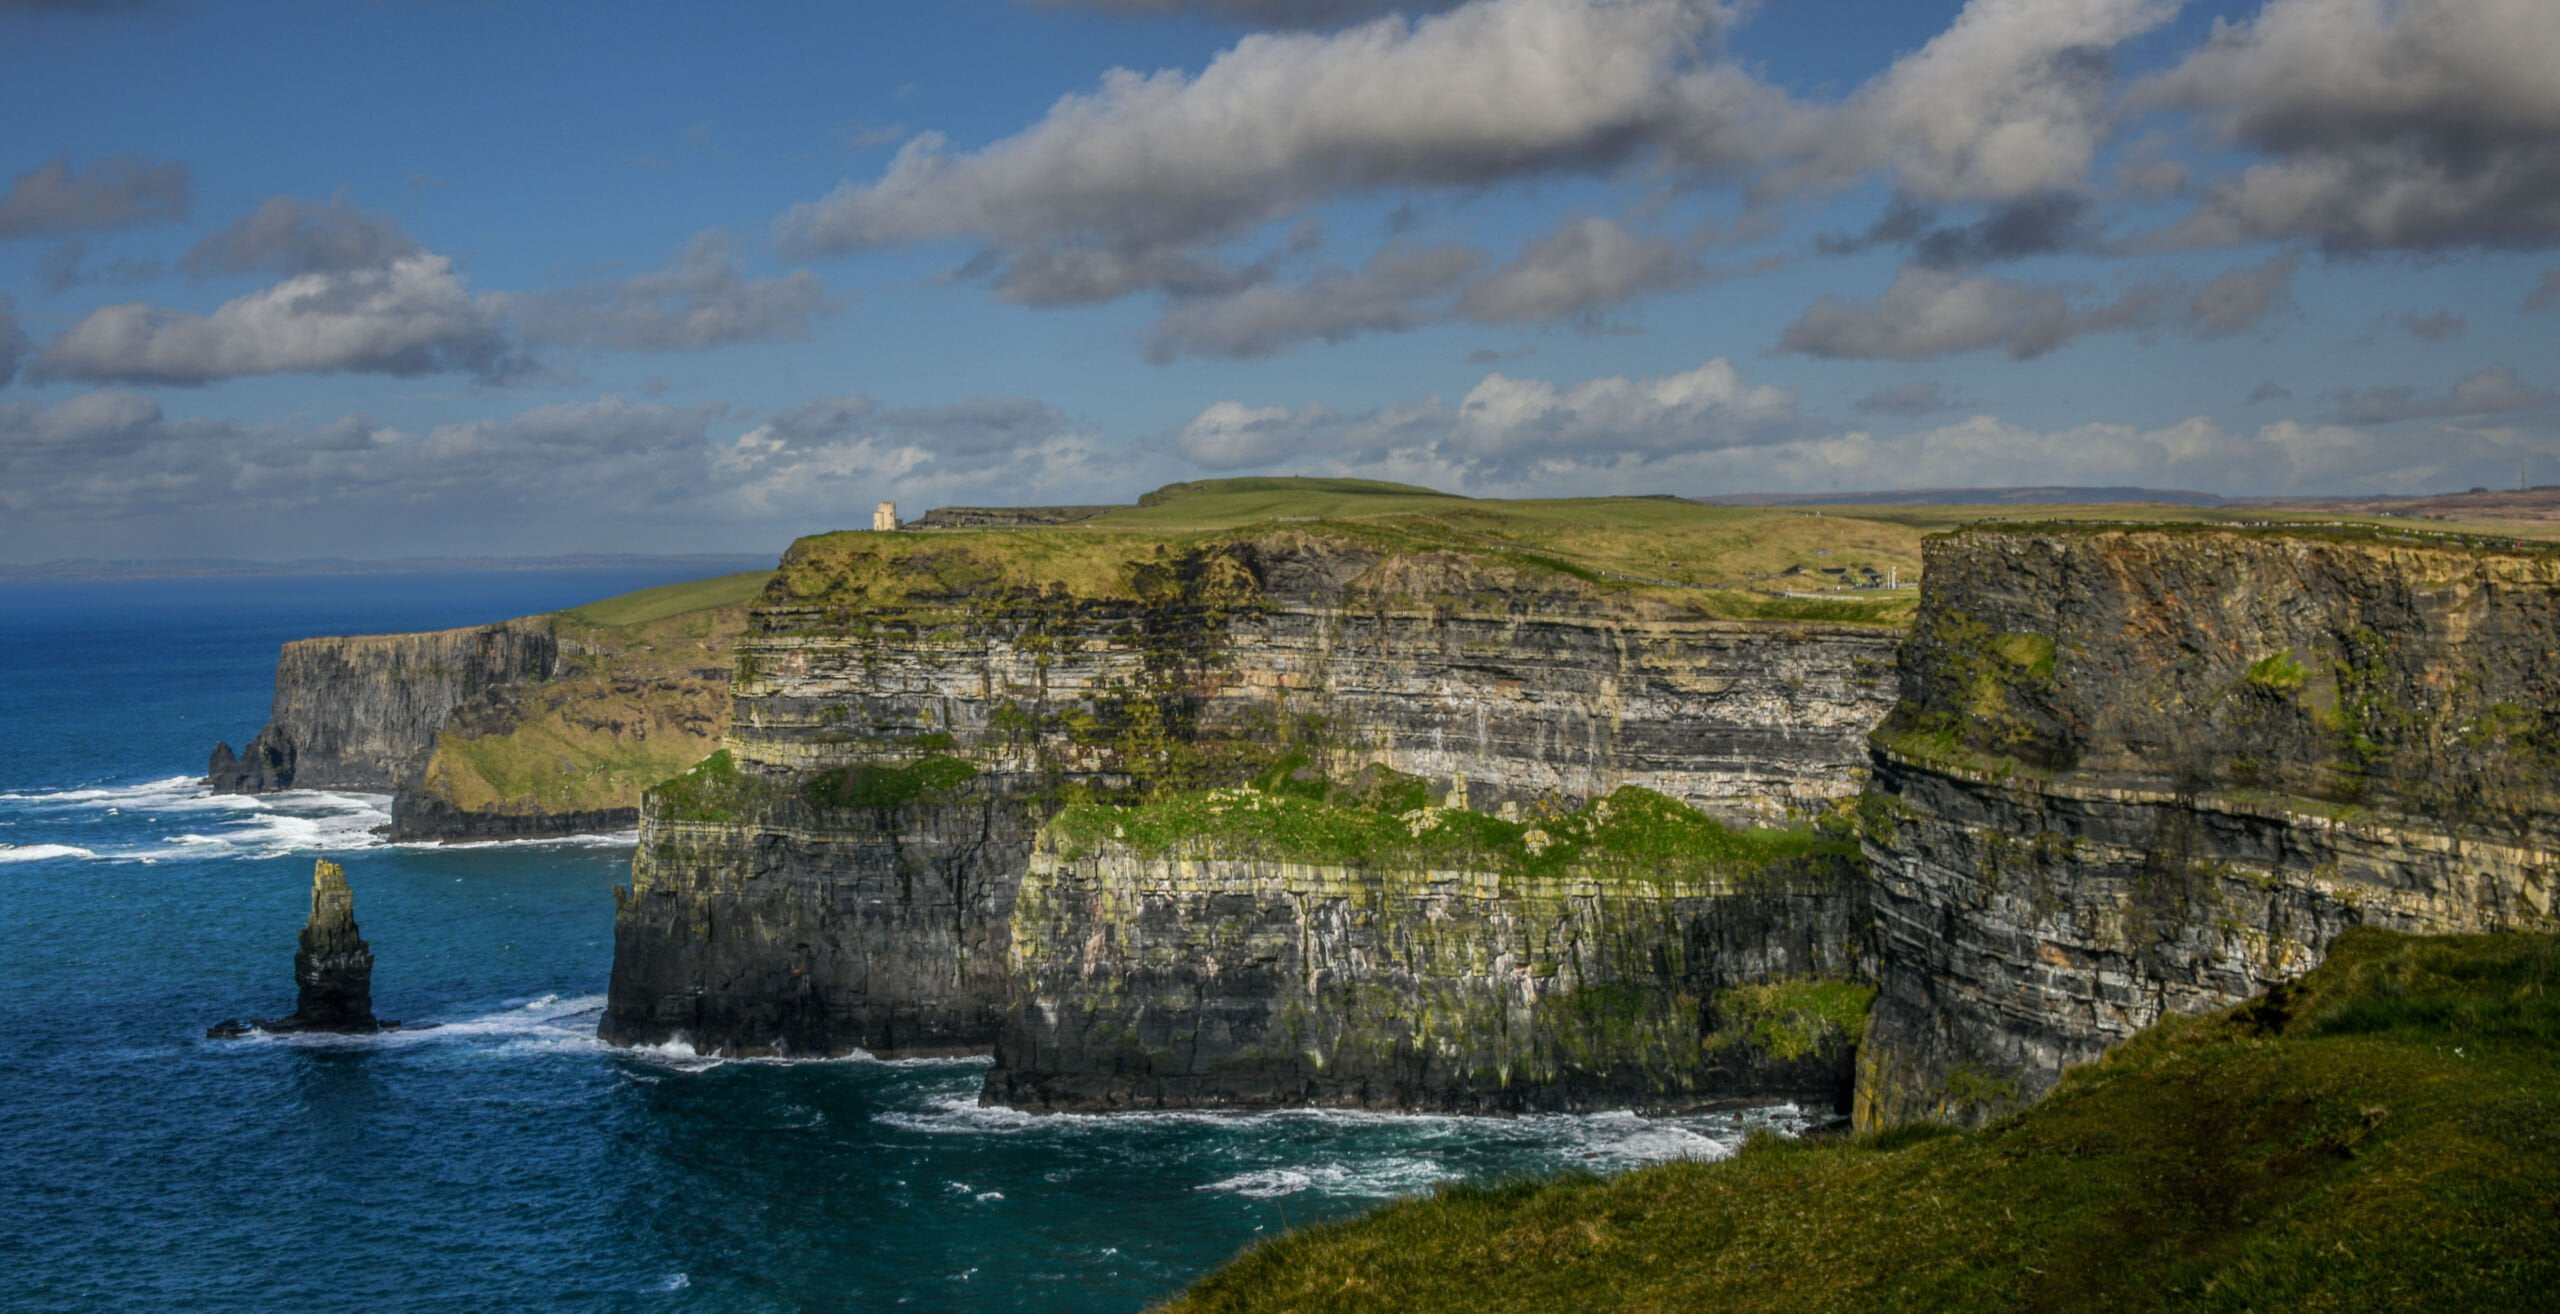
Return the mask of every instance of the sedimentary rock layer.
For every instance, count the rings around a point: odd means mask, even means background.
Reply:
[[[299,937],[294,969],[298,990],[296,1011],[289,1017],[271,1025],[274,1029],[369,1033],[381,1029],[372,1011],[371,982],[373,956],[360,935],[353,913],[353,894],[340,865],[325,859],[316,861],[309,918]]]
[[[1001,998],[969,984],[1002,982],[1007,923],[1038,827],[1067,791],[1203,782],[1290,748],[1341,774],[1374,762],[1429,779],[1440,797],[1492,811],[1540,799],[1567,803],[1637,784],[1728,817],[1772,819],[1854,792],[1863,770],[1863,735],[1889,704],[1892,634],[1870,626],[1733,623],[1621,598],[1571,578],[1438,553],[1400,554],[1321,532],[1283,531],[1173,550],[1140,544],[1095,569],[1082,558],[1051,565],[1038,552],[1099,554],[1085,539],[836,536],[796,544],[741,640],[727,748],[740,785],[727,812],[646,804],[641,855],[617,922],[617,969],[603,1034],[628,1043],[684,1038],[705,1049],[823,1053],[890,1045],[993,1042]],[[945,756],[976,773],[965,794],[855,811],[858,825],[805,813],[810,788],[831,776],[895,768]],[[1084,582],[1009,583],[1011,568],[1060,577],[1091,569]]]
[[[270,720],[251,746],[267,748],[266,761],[276,763],[245,775],[224,769],[229,747],[217,747],[210,783],[218,792],[251,792],[280,787],[389,791],[422,769],[446,718],[457,706],[497,686],[549,677],[560,656],[549,617],[533,617],[490,625],[424,633],[306,639],[285,644],[279,658]]]
[[[1904,699],[1876,736],[1875,777],[1861,808],[1882,940],[1881,991],[1859,1061],[1858,1119],[1869,1126],[1922,1115],[1974,1119],[2042,1094],[2061,1071],[2162,1016],[2225,1005],[2310,969],[2344,927],[2461,931],[2552,926],[2560,841],[2560,554],[2509,544],[2370,533],[2023,528],[1972,528],[1930,543],[1922,610],[1902,654]]]
[[[1013,987],[986,1092],[991,1101],[1038,1109],[1319,1106],[1494,1112],[1687,1104],[1751,1097],[1843,1102],[1850,1086],[1849,1044],[1836,1034],[1806,1041],[1802,1051],[1776,1055],[1719,1012],[1717,999],[1733,985],[1853,974],[1863,968],[1864,893],[1848,863],[1806,859],[1731,881],[1680,881],[1140,855],[1119,844],[1077,854],[1050,836],[1032,857],[1013,917],[1009,955]]]

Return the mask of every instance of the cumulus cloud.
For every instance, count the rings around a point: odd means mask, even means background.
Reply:
[[[987,242],[997,259],[1048,248],[1106,252],[1127,272],[1112,292],[1137,291],[1161,254],[1227,239],[1331,196],[1375,188],[1473,186],[1538,175],[1601,170],[1653,151],[1692,168],[1743,162],[1757,149],[1750,128],[1774,93],[1710,55],[1718,8],[1707,0],[1482,0],[1414,21],[1392,16],[1336,33],[1254,34],[1220,54],[1198,73],[1111,71],[1096,92],[1066,96],[1032,127],[971,152],[954,152],[938,133],[911,139],[877,181],[842,185],[824,199],[792,207],[776,224],[785,248],[814,255],[954,236]]]
[[[2299,264],[2299,258],[2290,254],[2273,257],[2258,265],[2229,271],[2208,281],[2197,293],[2189,307],[2189,324],[2198,337],[2217,338],[2254,330],[2270,313],[2297,308],[2288,291]]]
[[[1705,281],[1708,271],[1671,241],[1634,235],[1607,218],[1589,217],[1569,221],[1557,231],[1537,241],[1466,294],[1460,306],[1469,318],[1486,323],[1537,322],[1590,313],[1640,293],[1680,289]]]
[[[526,336],[537,341],[645,352],[698,350],[746,342],[808,339],[816,319],[833,307],[820,279],[806,269],[774,278],[750,279],[739,269],[727,240],[715,231],[697,235],[664,269],[616,281],[528,294],[504,294],[491,298],[492,305],[519,316]]]
[[[405,376],[462,371],[494,382],[527,369],[485,301],[470,294],[445,257],[417,252],[376,268],[298,275],[197,316],[137,302],[112,305],[93,311],[43,350],[34,371],[41,377],[89,382],[197,385],[238,375],[355,372]]]
[[[1996,347],[2018,360],[2034,359],[2089,333],[2158,326],[2177,297],[2173,286],[2157,283],[2137,285],[2111,301],[2089,302],[2067,286],[1963,275],[1909,265],[1877,301],[1861,303],[1828,294],[1818,300],[1783,332],[1778,351],[1837,358],[1919,360]]]
[[[2266,158],[2211,186],[2200,208],[2170,234],[2171,240],[2203,244],[2273,237],[2315,239],[2332,251],[2477,247],[2537,248],[2560,241],[2560,80],[2551,77],[2552,52],[2560,47],[2560,6],[2541,0],[2271,0],[2247,22],[2218,20],[2210,42],[2137,90],[2137,104],[2191,109],[2212,123],[2225,143]]]
[[[1891,385],[1871,392],[1854,403],[1854,409],[1862,413],[1915,417],[1956,409],[1961,403],[1944,391],[1941,384],[1935,381],[1923,380]]]
[[[84,174],[76,170],[67,156],[57,156],[32,171],[18,176],[0,199],[0,238],[102,230],[184,219],[192,205],[190,172],[183,163],[148,164],[129,154],[97,161]]]
[[[1390,243],[1356,270],[1325,270],[1297,284],[1256,284],[1222,295],[1179,300],[1170,305],[1149,332],[1146,347],[1149,358],[1162,363],[1186,355],[1236,359],[1257,359],[1309,340],[1339,342],[1367,332],[1412,328],[1438,314],[1428,303],[1449,293],[1482,262],[1482,256],[1471,248],[1454,245],[1419,247]]]
[[[2427,395],[2405,385],[2369,388],[2339,394],[2333,417],[2341,424],[2390,424],[2413,419],[2452,419],[2548,410],[2560,405],[2560,393],[2534,388],[2523,383],[2509,366],[2499,363],[2464,377],[2443,394]]]
[[[1532,471],[1603,466],[1625,474],[1675,453],[1776,441],[1797,430],[1796,399],[1783,389],[1749,383],[1722,357],[1686,372],[1649,378],[1608,377],[1568,386],[1489,373],[1453,406],[1436,398],[1354,414],[1339,413],[1319,405],[1292,408],[1227,401],[1207,407],[1174,436],[1173,449],[1195,465],[1212,470],[1241,470],[1287,464],[1300,469],[1313,462],[1437,471],[1444,486],[1475,487],[1489,481],[1518,480]]]
[[[418,253],[419,247],[389,218],[367,214],[336,198],[321,206],[283,196],[275,196],[239,220],[202,238],[180,261],[180,268],[197,275],[262,271],[294,275],[335,272],[384,266],[399,258]]]
[[[1835,109],[1798,115],[1792,123],[1804,161],[1789,172],[1799,180],[1841,180],[1886,167],[1902,190],[1925,201],[2015,201],[2079,188],[2107,131],[2112,50],[2174,17],[2179,0],[1972,0],[1949,28]]]

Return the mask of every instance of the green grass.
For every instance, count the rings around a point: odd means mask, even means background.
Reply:
[[[550,622],[564,649],[563,669],[553,680],[511,689],[500,711],[458,718],[439,738],[419,785],[425,792],[461,810],[515,815],[636,808],[645,788],[687,770],[718,745],[729,717],[728,676],[735,644],[746,627],[747,605],[765,586],[772,572],[754,572],[668,585],[591,603],[556,614]]]
[[[949,794],[977,776],[977,768],[964,760],[936,753],[905,764],[859,764],[817,773],[803,786],[803,794],[813,805],[824,808],[892,808]]]
[[[1456,1189],[1263,1243],[1165,1308],[1183,1314],[1382,1310],[1492,1314],[1534,1311],[2484,1310],[2546,1307],[2560,1273],[2560,941],[2550,936],[2405,937],[2358,929],[2335,941],[2327,964],[2284,991],[2220,1015],[2167,1021],[2072,1075],[2043,1103],[1976,1133],[1917,1126],[1850,1141],[1756,1141],[1727,1163],[1668,1165],[1617,1177]]]
[[[1917,580],[1921,533],[1901,525],[1857,516],[1705,506],[1672,499],[1634,497],[1516,501],[1469,499],[1401,485],[1345,480],[1263,478],[1176,485],[1071,524],[1000,530],[953,530],[883,535],[851,531],[805,537],[785,556],[776,597],[879,622],[930,621],[957,608],[1132,601],[1139,564],[1246,542],[1286,547],[1294,536],[1331,540],[1383,559],[1353,587],[1357,596],[1463,611],[1470,606],[1506,609],[1524,594],[1577,596],[1584,607],[1630,615],[1886,625],[1906,623],[1916,602],[1914,593],[1842,588],[1869,569]],[[1825,577],[1826,566],[1852,573]]]
[[[1419,782],[1407,777],[1342,788],[1292,778],[1287,763],[1242,788],[1165,793],[1133,806],[1072,802],[1052,820],[1053,833],[1075,852],[1117,842],[1150,856],[1199,854],[1380,870],[1462,870],[1545,877],[1572,873],[1656,883],[1704,883],[1750,876],[1784,860],[1822,855],[1846,858],[1855,846],[1811,829],[1730,827],[1672,799],[1642,788],[1624,787],[1575,811],[1512,821],[1462,808],[1430,807]]]
[[[1795,1061],[1834,1043],[1855,1046],[1863,1036],[1866,1015],[1878,991],[1866,983],[1837,979],[1793,978],[1731,988],[1719,993],[1715,1002],[1722,1024],[1710,1043],[1748,1045],[1782,1061]]]
[[[2249,683],[2277,692],[2290,692],[2302,689],[2308,680],[2309,672],[2290,650],[2272,654],[2253,663],[2247,670],[2245,677]]]
[[[581,605],[563,614],[592,625],[618,628],[642,624],[683,614],[748,603],[763,591],[775,572],[756,571],[660,586]]]

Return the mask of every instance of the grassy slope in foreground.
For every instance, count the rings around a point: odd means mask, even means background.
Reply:
[[[1977,1133],[1913,1128],[1852,1141],[1756,1142],[1727,1163],[1667,1165],[1614,1178],[1452,1190],[1262,1244],[1167,1307],[1172,1312],[1677,1310],[2512,1309],[2543,1307],[2560,1274],[2560,937],[2521,935],[2417,938],[2354,930],[2337,940],[2325,965],[2289,988],[2218,1015],[2169,1020],[2070,1076],[2047,1101]]]
[[[684,772],[716,747],[726,722],[728,673],[736,640],[744,631],[747,605],[771,578],[770,572],[753,572],[656,587],[559,612],[553,621],[563,649],[562,673],[554,680],[513,691],[505,714],[488,723],[469,719],[440,736],[422,782],[423,791],[465,811],[511,814],[583,812],[636,807],[644,788]]]

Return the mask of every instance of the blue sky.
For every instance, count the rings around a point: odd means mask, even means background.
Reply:
[[[1357,473],[1492,495],[2129,483],[2233,493],[2420,492],[2560,476],[2560,8],[2541,0],[2010,0],[1741,4],[1687,0],[962,0],[824,5],[0,2],[0,560],[210,553],[245,556],[775,549],[798,533],[866,521],[868,504],[1120,500],[1168,480],[1254,472]]]

